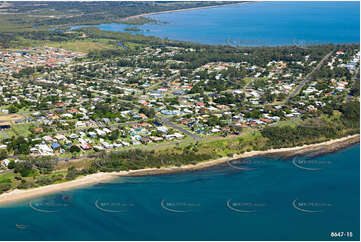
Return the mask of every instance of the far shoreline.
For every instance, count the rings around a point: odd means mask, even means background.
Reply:
[[[180,9],[163,11],[157,12],[147,13],[131,16],[121,19],[123,20],[127,20],[142,17],[154,15],[169,13],[178,12],[189,11],[202,9],[213,8],[221,7],[225,6],[229,6],[245,4],[251,3],[253,1],[244,1],[246,2],[236,3],[229,3],[220,5],[204,6],[205,7],[188,8]],[[257,2],[259,1],[255,1],[253,2]]]
[[[287,148],[273,149],[262,151],[252,151],[230,157],[224,157],[217,159],[208,161],[200,162],[194,165],[187,165],[179,167],[151,168],[136,170],[113,172],[101,172],[89,175],[67,182],[23,190],[16,189],[2,194],[0,196],[0,205],[7,204],[54,193],[77,188],[89,186],[123,176],[139,176],[158,175],[175,173],[196,171],[215,166],[231,161],[241,159],[259,156],[281,156],[285,155],[287,157],[306,154],[307,153],[316,152],[316,154],[322,154],[334,152],[360,142],[360,133],[320,143]]]

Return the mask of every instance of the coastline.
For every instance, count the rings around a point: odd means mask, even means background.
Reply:
[[[164,11],[148,13],[141,14],[127,17],[122,19],[123,20],[127,20],[142,17],[148,16],[161,14],[168,13],[185,11],[198,10],[200,9],[213,8],[227,6],[238,5],[250,3],[250,1],[246,1],[246,2],[237,3],[233,3],[211,6],[198,7],[194,8],[189,8],[173,10]]]
[[[221,164],[229,161],[257,156],[273,156],[271,155],[292,156],[308,153],[316,153],[316,155],[332,152],[360,142],[360,134],[356,134],[337,139],[331,140],[325,142],[288,148],[272,149],[264,151],[252,151],[230,157],[224,157],[214,160],[201,162],[194,165],[187,165],[179,167],[155,168],[149,168],[136,170],[113,172],[101,172],[89,175],[67,182],[23,190],[16,189],[9,192],[4,193],[0,195],[0,205],[23,200],[62,191],[91,185],[116,178],[120,176],[138,176],[155,175],[194,171],[203,169]]]

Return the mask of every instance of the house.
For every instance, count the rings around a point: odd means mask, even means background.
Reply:
[[[138,141],[134,141],[133,140],[132,145],[140,145],[142,143]],[[129,147],[129,142],[128,145]],[[123,143],[124,143],[124,142],[123,141]]]
[[[108,143],[104,141],[100,143],[102,144],[104,148],[109,149],[113,148],[113,145]]]
[[[122,147],[122,144],[114,143],[113,142],[113,147],[116,148]]]
[[[56,143],[58,142],[54,142],[51,144],[51,148],[54,150],[60,149],[61,148],[60,144]]]
[[[104,150],[104,148],[100,146],[94,146],[95,151],[96,150],[100,150],[98,151],[103,150]]]
[[[173,136],[178,139],[180,139],[184,137],[185,136],[179,133],[174,133]]]
[[[106,132],[102,130],[98,129],[95,130],[98,135],[101,136],[105,136],[106,134]]]
[[[57,103],[53,106],[57,107],[61,107],[65,105],[62,103]]]
[[[161,141],[164,139],[160,137],[151,136],[150,139],[157,142],[157,141]]]
[[[157,131],[164,133],[167,133],[168,132],[168,128],[164,126],[159,126],[161,127],[157,127]]]
[[[57,140],[66,140],[66,137],[64,135],[58,134],[60,135],[56,135],[55,138]]]
[[[0,161],[0,165],[4,167],[7,167],[10,162],[11,161],[7,159],[3,159],[5,160]]]
[[[98,135],[94,132],[88,132],[88,136],[92,137],[96,137]]]
[[[41,144],[37,145],[38,150],[41,156],[42,155],[53,155],[53,151],[52,150],[48,145],[44,144]]]
[[[86,127],[86,124],[85,123],[81,121],[77,121],[75,125],[77,128]]]
[[[123,141],[121,142],[123,145],[123,146],[127,147],[131,145],[127,142]],[[139,142],[138,142],[139,144],[141,143]],[[134,146],[134,141],[133,144]]]
[[[273,121],[267,118],[260,118],[260,120],[266,123],[270,123]]]
[[[107,128],[103,128],[103,131],[106,133],[112,133],[110,132],[112,131]]]
[[[53,138],[49,136],[45,136],[42,138],[45,142],[49,143],[53,141]]]
[[[93,148],[90,144],[86,143],[81,143],[80,146],[83,150],[91,150]]]
[[[72,133],[72,135],[71,133],[68,137],[72,139],[75,139],[79,137],[77,134]]]
[[[34,147],[30,148],[30,153],[35,154],[39,154],[40,153],[38,149]]]
[[[103,118],[100,120],[106,124],[109,124],[110,123],[110,119],[108,118]]]
[[[75,108],[68,110],[69,113],[78,113],[79,111]]]
[[[35,129],[34,127],[34,132],[43,132],[43,128],[41,127],[36,127]]]

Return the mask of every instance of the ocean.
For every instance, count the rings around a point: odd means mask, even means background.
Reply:
[[[1,229],[0,240],[360,240],[360,185],[360,143],[337,152],[316,157],[299,157],[289,160],[261,157],[246,159],[244,163],[232,162],[200,171],[175,174],[138,177],[121,177],[108,182],[0,206]],[[360,2],[259,2],[246,4],[155,15],[151,17],[168,24],[147,24],[139,27],[144,30],[143,34],[178,40],[183,40],[211,44],[224,44],[253,46],[270,45],[337,43],[360,42]],[[101,30],[122,31],[128,25],[116,24],[100,24]]]
[[[316,157],[303,156],[288,160],[260,157],[246,159],[244,163],[234,162],[200,171],[165,175],[137,177],[123,177],[104,183],[6,205],[0,206],[1,227],[0,240],[7,240],[336,240],[359,240],[360,189],[359,185],[360,145],[356,144],[338,152]],[[344,237],[332,237],[333,232],[342,232]]]
[[[360,2],[257,2],[244,4],[194,10],[157,14],[149,17],[159,20],[160,24],[149,23],[138,27],[144,31],[131,32],[175,40],[181,40],[209,44],[227,44],[235,46],[265,46],[288,45],[305,45],[327,43],[360,43]],[[111,31],[124,31],[129,25],[115,23],[98,25],[100,29]]]

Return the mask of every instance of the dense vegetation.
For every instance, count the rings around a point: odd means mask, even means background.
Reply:
[[[349,134],[354,134],[359,133],[360,123],[359,124],[360,108],[360,102],[351,102],[339,107],[339,110],[342,114],[339,120],[333,120],[318,126],[299,125],[295,127],[286,126],[282,127],[265,127],[261,132],[264,137],[268,139],[267,144],[268,147],[276,148],[297,146],[305,144],[310,144],[318,142],[322,139],[326,139],[327,140],[337,138]]]

